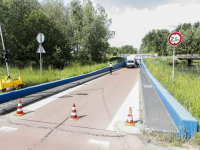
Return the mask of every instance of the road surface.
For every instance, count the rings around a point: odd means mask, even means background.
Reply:
[[[139,89],[137,88],[139,79],[139,68],[124,68],[113,72],[112,76],[109,74],[77,87],[68,90],[58,94],[26,107],[22,107],[23,111],[27,113],[23,116],[19,117],[14,116],[15,112],[0,116],[0,150],[25,150],[29,149],[40,150],[62,150],[67,149],[94,150],[98,149],[124,150],[129,149],[134,150],[138,150],[142,149],[142,142],[138,137],[134,135],[116,131],[114,125],[124,117],[125,121],[127,116],[123,116],[122,114],[128,114],[129,107],[133,107],[135,115],[139,111],[139,107],[133,106],[134,100],[137,104],[139,100],[138,96],[135,100],[133,95],[131,100],[129,94],[134,92],[133,88],[137,89],[135,93],[139,95]],[[77,121],[70,121],[69,118],[71,114],[73,102],[74,104],[75,102],[77,115],[81,118]],[[138,116],[133,116],[134,120],[138,121]],[[127,108],[123,107],[121,106],[126,106]]]

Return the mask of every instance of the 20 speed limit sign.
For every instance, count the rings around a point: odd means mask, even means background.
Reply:
[[[182,39],[182,35],[178,32],[174,32],[170,34],[168,38],[169,45],[170,44],[173,46],[175,46],[181,43]]]

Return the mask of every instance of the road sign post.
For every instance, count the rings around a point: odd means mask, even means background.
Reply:
[[[173,46],[173,66],[172,79],[172,85],[174,82],[174,65],[175,53],[175,46]]]
[[[174,66],[175,52],[175,46],[181,43],[182,39],[182,35],[178,32],[174,32],[172,33],[168,36],[168,40],[169,44],[173,46],[173,64],[172,79],[172,85],[174,82]]]
[[[1,27],[1,21],[0,23],[0,27],[1,37],[3,48],[5,58],[7,71],[8,75],[9,80],[10,78],[9,70],[8,63],[8,53],[5,48],[3,37],[3,35]]]
[[[41,33],[39,33],[36,38],[39,43],[40,43],[38,48],[37,53],[40,53],[40,64],[41,76],[42,74],[42,58],[41,53],[46,53],[41,43],[43,43],[45,39],[45,36]]]

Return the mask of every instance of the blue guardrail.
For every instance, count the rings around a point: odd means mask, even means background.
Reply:
[[[154,88],[162,102],[174,122],[176,126],[179,131],[177,134],[180,136],[188,136],[188,138],[189,138],[194,135],[195,132],[197,132],[198,126],[198,122],[183,106],[167,91],[152,75],[146,67],[143,61],[145,60],[143,58],[141,66],[142,68],[145,72],[147,76]]]

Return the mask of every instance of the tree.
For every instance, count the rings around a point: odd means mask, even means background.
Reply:
[[[70,49],[67,41],[63,32],[58,23],[57,24],[52,20],[44,12],[40,10],[41,6],[37,1],[31,0],[20,0],[18,1],[4,1],[4,3],[0,5],[1,10],[3,15],[1,16],[2,24],[3,31],[4,31],[6,47],[9,53],[9,60],[10,64],[12,64],[16,66],[23,67],[30,64],[35,66],[39,63],[39,59],[38,54],[36,54],[37,49],[39,45],[36,40],[37,33],[43,33],[46,37],[45,41],[43,45],[47,52],[44,56],[44,65],[54,65],[57,67],[62,67],[66,62],[66,60],[70,58]]]
[[[83,8],[80,3],[80,1],[74,0],[75,1],[71,1],[70,6],[70,12],[72,24],[73,38],[72,36],[73,40],[72,46],[73,48],[74,54],[77,55],[80,49],[81,45],[82,34],[83,22]]]
[[[15,1],[11,0],[0,0],[0,21],[2,22],[2,26],[6,48],[8,50],[11,64],[24,67],[26,65],[30,64],[30,65],[34,64],[36,66],[39,62],[36,52],[38,45],[36,38],[37,33],[43,33],[45,36],[45,41],[43,45],[47,53],[43,55],[43,62],[45,66],[53,65],[59,68],[65,66],[71,57],[70,52],[72,51],[75,56],[82,59],[92,60],[97,62],[101,62],[105,55],[105,51],[108,47],[108,40],[114,36],[114,32],[109,30],[112,20],[107,18],[107,15],[104,8],[98,5],[95,8],[90,0],[86,0],[82,3],[77,0],[73,0],[70,4],[70,6],[64,6],[63,0],[44,0],[41,4],[36,0],[19,0]],[[0,57],[0,62],[2,63],[5,61]],[[3,52],[1,50],[0,55],[3,56]],[[1,42],[0,46],[2,46]]]
[[[140,47],[140,53],[158,53],[158,55],[167,55],[167,39],[169,35],[169,31],[165,29],[160,29],[162,30],[153,30],[151,31],[147,34],[145,36],[142,40],[142,43]]]
[[[137,53],[137,49],[135,48],[131,45],[125,45],[121,47],[122,54],[123,53],[130,54],[136,54]]]

